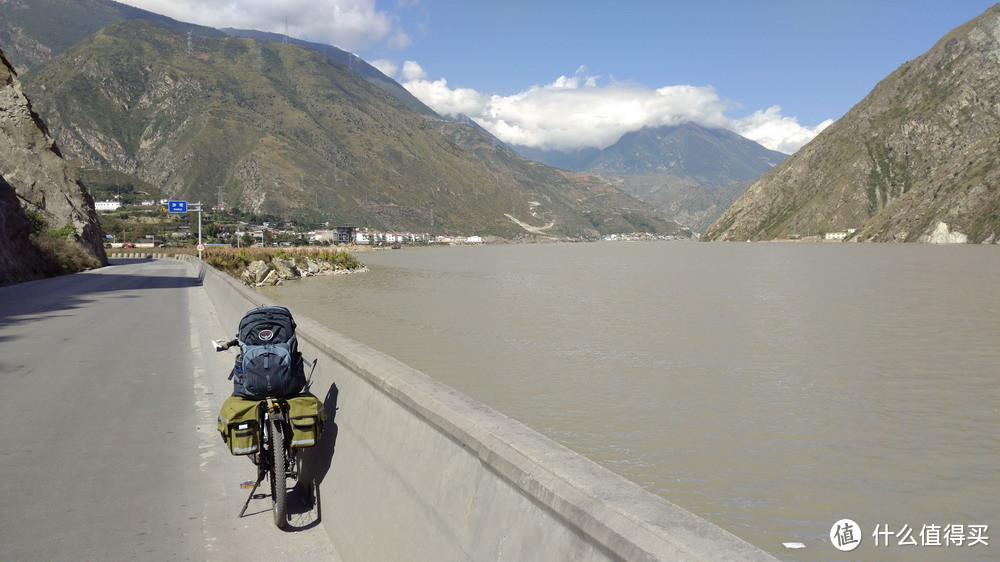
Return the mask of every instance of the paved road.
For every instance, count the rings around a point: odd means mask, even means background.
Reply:
[[[112,260],[111,266],[94,271],[0,288],[0,560],[246,560],[270,557],[301,560],[337,560],[336,554],[323,529],[316,525],[316,511],[301,503],[291,522],[298,530],[284,533],[273,526],[268,499],[253,500],[247,517],[236,519],[247,493],[238,485],[256,474],[248,459],[229,456],[214,427],[218,408],[232,389],[226,378],[233,355],[213,352],[209,342],[235,333],[236,327],[221,327],[209,300],[185,263],[169,260]]]

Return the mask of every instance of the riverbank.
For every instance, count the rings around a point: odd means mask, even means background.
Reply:
[[[247,248],[239,249],[225,248],[206,251],[203,255],[203,261],[252,287],[280,285],[289,280],[322,275],[336,275],[368,271],[365,266],[346,250],[306,248]]]

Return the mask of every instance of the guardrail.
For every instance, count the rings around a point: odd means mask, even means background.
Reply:
[[[384,354],[345,337],[293,310],[301,349],[306,357],[318,357],[311,390],[325,400],[329,423],[319,446],[305,450],[302,478],[316,480],[321,500],[321,521],[344,560],[673,560],[710,559],[769,560],[773,557],[716,526],[651,493],[524,426]],[[250,307],[276,304],[197,259],[185,258],[195,269],[224,326],[235,326]]]

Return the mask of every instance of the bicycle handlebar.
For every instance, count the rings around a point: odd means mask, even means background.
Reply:
[[[216,351],[219,352],[227,350],[231,347],[239,343],[238,339],[234,339],[224,343],[220,343],[212,339],[212,343]]]

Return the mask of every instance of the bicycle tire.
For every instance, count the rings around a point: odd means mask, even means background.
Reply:
[[[279,420],[270,419],[271,447],[271,461],[270,474],[271,480],[273,513],[275,525],[279,528],[285,528],[287,524],[286,510],[287,498],[287,486],[285,464],[285,433]]]

